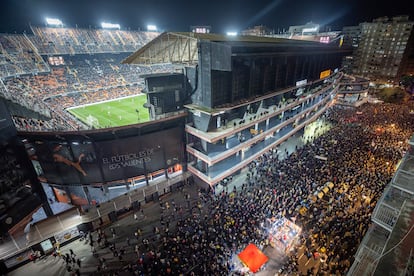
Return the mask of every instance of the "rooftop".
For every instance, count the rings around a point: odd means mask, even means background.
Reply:
[[[122,63],[131,64],[178,63],[188,63],[193,64],[198,62],[198,42],[203,41],[208,41],[222,44],[228,46],[232,49],[232,54],[234,54],[236,48],[244,52],[253,47],[263,52],[274,52],[277,47],[277,51],[286,53],[293,48],[310,50],[325,51],[333,50],[338,51],[338,46],[311,41],[298,40],[282,38],[251,36],[229,36],[220,34],[206,33],[180,32],[164,32],[124,60]]]

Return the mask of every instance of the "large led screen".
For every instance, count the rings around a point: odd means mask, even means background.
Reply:
[[[180,127],[149,134],[103,141],[95,141],[83,139],[60,141],[46,139],[31,141],[31,145],[28,151],[39,175],[40,181],[54,184],[85,184],[106,182],[125,179],[146,174],[169,167],[175,164],[183,161],[183,131]]]

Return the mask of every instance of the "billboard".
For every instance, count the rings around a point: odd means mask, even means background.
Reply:
[[[329,69],[321,72],[320,73],[320,79],[322,79],[329,76],[331,74],[331,70]]]
[[[328,44],[330,41],[330,37],[328,36],[323,36],[319,38],[319,42],[322,43]]]
[[[307,79],[303,79],[305,80],[296,81],[296,87],[301,86],[303,86],[307,84]]]
[[[39,176],[40,181],[52,184],[86,184],[107,182],[126,179],[133,177],[150,173],[182,162],[184,149],[183,142],[183,132],[182,128],[177,127],[170,129],[156,132],[139,136],[134,136],[102,141],[87,139],[80,140],[79,137],[74,141],[69,138],[65,141],[39,139],[35,141],[30,141],[30,145],[27,148],[35,169]]]

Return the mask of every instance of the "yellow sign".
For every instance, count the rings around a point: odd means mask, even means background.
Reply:
[[[322,79],[329,76],[331,74],[331,70],[329,68],[328,70],[322,71],[320,74],[320,79]]]

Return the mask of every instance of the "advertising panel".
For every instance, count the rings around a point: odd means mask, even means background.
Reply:
[[[74,227],[73,227],[64,231],[64,232],[59,233],[54,236],[56,241],[57,242],[61,244],[75,238],[80,235],[79,231],[76,226]]]
[[[168,135],[168,137],[174,137],[174,139],[165,139],[163,140],[165,151],[165,161],[167,165],[168,166],[172,166],[171,165],[183,162],[183,143],[184,145],[183,138],[183,130],[180,128],[177,128],[166,131],[165,135]]]
[[[144,174],[144,163],[145,159],[150,158],[152,152],[151,149],[142,149],[141,147],[142,137],[134,137],[113,141],[97,142],[97,155],[99,159],[99,163],[102,168],[105,181],[112,181],[122,179],[126,179],[130,174],[135,175],[139,175]]]
[[[179,127],[174,129],[166,130],[141,136],[120,139],[116,141],[97,142],[97,154],[106,181],[111,181],[128,178],[156,171],[165,168],[170,165],[182,161],[182,131]]]
[[[296,83],[297,88],[299,86],[303,86],[307,84],[307,79],[302,80],[298,81]]]
[[[80,175],[86,176],[87,175],[83,167],[82,163],[84,155],[74,156],[71,150],[70,144],[66,142],[51,142],[50,145],[52,149],[52,158],[55,163],[62,183],[71,183],[80,184]]]
[[[331,70],[329,68],[328,70],[322,71],[320,74],[320,79],[322,79],[329,76],[331,74]]]
[[[183,161],[183,130],[178,127],[172,129],[160,131],[144,135],[101,141],[84,140],[70,141],[52,141],[36,139],[35,141],[31,141],[26,147],[35,169],[39,176],[40,181],[52,184],[87,184],[107,182],[126,179],[150,173],[173,165]]]
[[[30,157],[34,162],[36,172],[39,173],[39,180],[44,182],[55,183],[63,183],[58,172],[56,164],[53,159],[53,151],[48,141],[43,141],[37,140],[30,144],[30,148],[28,150]]]
[[[4,262],[7,268],[11,268],[15,266],[28,260],[29,260],[29,257],[32,252],[32,250],[27,250],[20,253],[19,254],[5,260]]]

